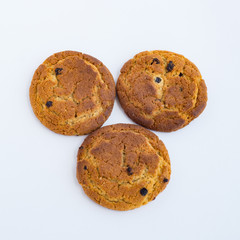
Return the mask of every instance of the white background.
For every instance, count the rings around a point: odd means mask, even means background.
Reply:
[[[240,65],[240,16],[240,0],[207,0],[195,1],[191,0],[147,1],[136,0],[106,1],[102,0],[76,1],[71,0],[13,1],[1,0],[0,7],[0,132],[0,240],[31,240],[120,239],[160,239],[167,240],[180,239],[187,240],[240,239],[240,112],[239,103],[240,81],[239,73]],[[48,56],[56,52],[66,50],[75,50],[90,54],[101,60],[111,71],[116,82],[122,64],[140,51],[156,49],[167,50],[183,54],[198,66],[207,85],[209,98],[207,107],[202,115],[185,128],[173,133],[156,133],[164,142],[169,150],[172,166],[172,178],[166,190],[154,201],[138,209],[125,212],[112,211],[95,204],[84,193],[75,176],[76,158],[78,148],[85,137],[71,137],[55,134],[43,126],[33,114],[29,101],[28,91],[34,71]],[[122,110],[119,104],[116,100],[113,112],[105,125],[117,123],[133,123]]]

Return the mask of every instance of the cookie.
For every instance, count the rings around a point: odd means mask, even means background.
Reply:
[[[35,114],[42,124],[54,132],[65,135],[83,135],[91,132],[102,126],[109,116],[113,107],[115,96],[115,84],[112,75],[103,63],[91,56],[75,51],[65,51],[54,54],[45,60],[36,70],[33,77],[30,88],[30,99],[33,110]]]
[[[116,210],[130,210],[142,206],[155,199],[158,194],[165,189],[170,179],[171,169],[169,156],[167,150],[164,145],[155,134],[140,126],[129,124],[118,124],[107,126],[97,130],[87,137],[79,149],[77,161],[77,179],[82,186],[85,192],[92,200],[105,207]]]
[[[197,67],[191,62],[183,56],[172,52],[155,50],[157,51],[148,51],[142,52],[134,56],[134,58],[125,63],[121,70],[117,85],[117,92],[120,103],[127,115],[135,122],[149,129],[165,132],[169,132],[177,130],[185,126],[201,114],[205,107],[207,102],[207,88]]]

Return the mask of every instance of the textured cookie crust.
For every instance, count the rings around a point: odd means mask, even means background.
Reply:
[[[77,167],[77,179],[82,186],[85,192],[92,200],[105,207],[116,210],[128,210],[136,208],[148,203],[150,201],[154,200],[159,193],[164,190],[170,178],[171,171],[170,162],[167,150],[164,145],[155,134],[144,128],[136,125],[126,124],[117,124],[104,127],[94,132],[86,138],[78,152]]]
[[[207,89],[204,81],[197,67],[191,62],[183,56],[178,54],[166,51],[159,51],[150,51],[142,52],[136,55],[123,66],[117,84],[117,92],[120,103],[126,113],[133,121],[150,129],[166,132],[175,131],[185,126],[195,118],[199,116],[206,106],[207,98]]]
[[[98,60],[88,55],[73,51],[63,51],[55,54],[46,59],[36,70],[33,77],[30,88],[30,99],[33,110],[38,119],[49,129],[57,133],[67,135],[82,135],[87,134],[100,127],[107,119],[112,111],[115,95],[115,86],[113,78],[108,69]]]

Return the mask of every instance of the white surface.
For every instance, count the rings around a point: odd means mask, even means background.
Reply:
[[[105,239],[156,239],[171,240],[175,239],[194,240],[227,239],[236,240],[240,239],[240,149],[239,145],[240,125],[239,93],[240,89],[239,66],[240,19],[239,14],[240,4],[238,0],[194,1],[190,0],[152,1],[105,1],[101,0],[77,1],[48,1],[0,1],[0,12],[1,41],[0,48],[0,92],[1,123],[0,134],[0,240]],[[184,129],[171,133],[157,133],[169,150],[172,166],[172,178],[166,190],[154,201],[143,207],[132,211],[120,212],[109,210],[92,202],[83,192],[75,177],[76,156],[78,148],[85,137],[68,137],[55,134],[43,126],[34,115],[29,102],[28,91],[34,70],[51,54],[64,50],[77,50],[97,57],[109,68],[116,81],[123,63],[141,51],[155,49],[170,50],[184,55],[198,66],[207,84],[209,99],[207,107],[201,116]],[[123,112],[116,100],[112,114],[105,125],[121,122],[133,123]]]

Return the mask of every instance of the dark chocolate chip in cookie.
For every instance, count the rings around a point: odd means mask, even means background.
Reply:
[[[84,169],[85,170],[87,170],[87,166],[85,164]]]
[[[169,181],[166,177],[165,179],[164,177],[163,182],[165,182],[165,183]]]
[[[62,68],[56,68],[55,71],[56,75],[60,75],[62,70],[64,69]]]
[[[160,64],[160,62],[158,58],[154,58],[151,64],[152,66],[153,63]]]
[[[131,167],[128,167],[127,170],[128,175],[132,175],[133,174],[132,169]]]
[[[48,101],[47,100],[46,105],[48,108],[52,106],[52,101]]]
[[[155,80],[156,83],[160,83],[161,82],[161,78],[160,77],[156,77]]]
[[[148,192],[149,191],[145,188],[143,188],[140,190],[140,194],[143,196],[146,196]]]
[[[83,146],[80,146],[79,149],[83,149]]]
[[[183,90],[183,88],[181,86],[180,89],[181,93]]]
[[[169,62],[166,68],[168,72],[171,72],[173,69],[175,65],[174,65],[172,61],[169,61]]]
[[[179,75],[181,78],[183,75],[183,73],[180,72]]]

